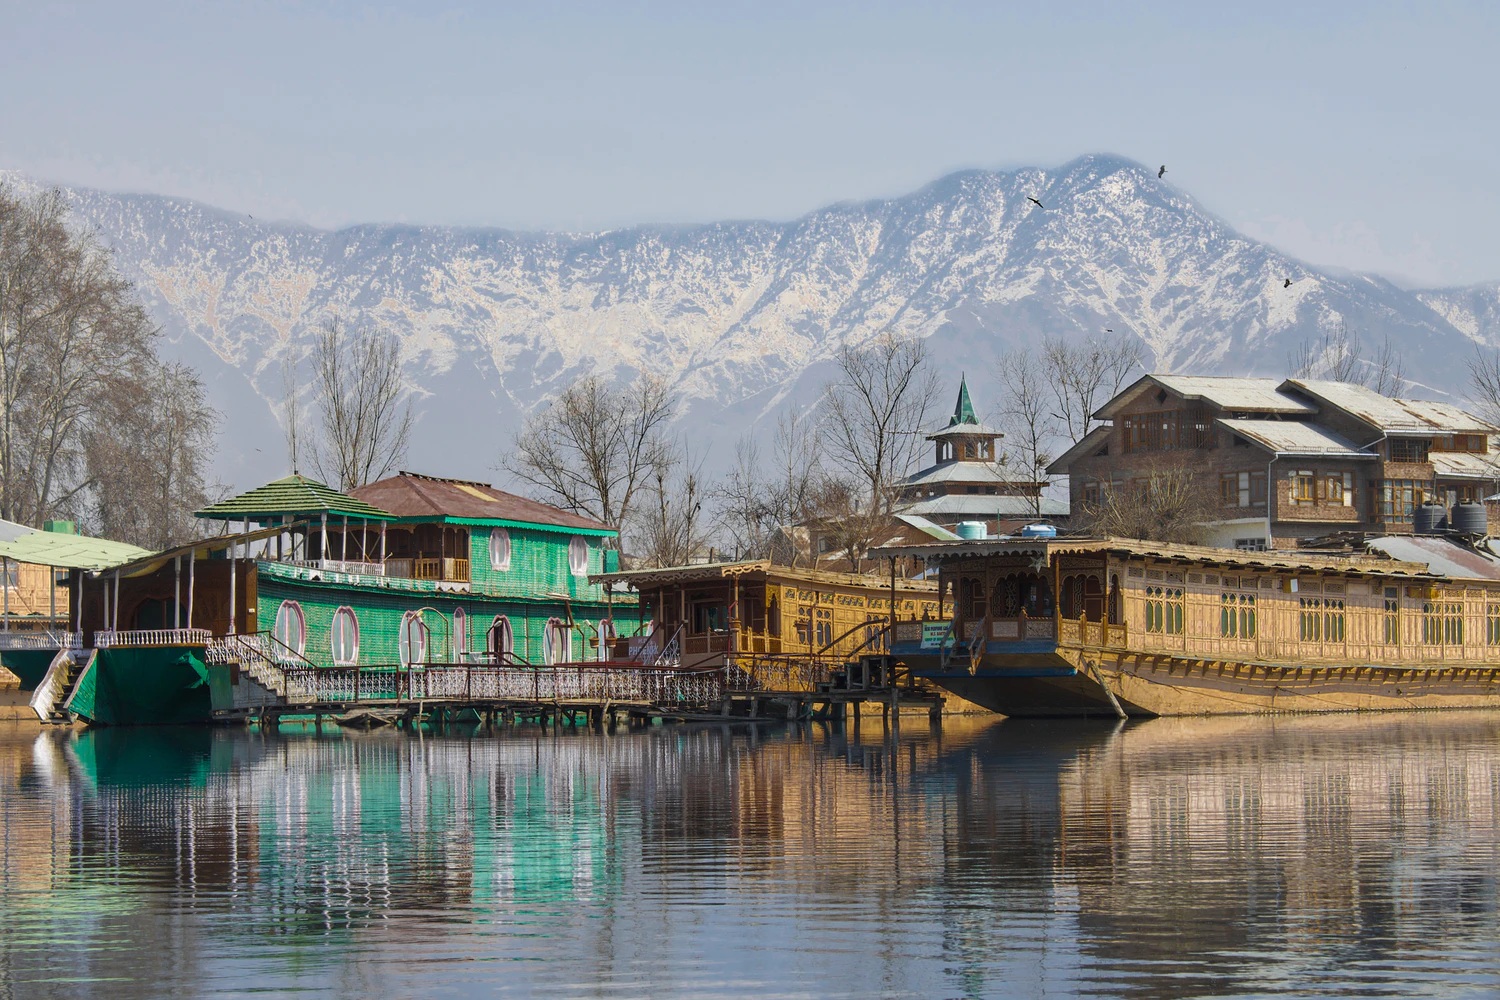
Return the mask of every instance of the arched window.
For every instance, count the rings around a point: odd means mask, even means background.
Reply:
[[[281,603],[277,611],[273,628],[273,636],[280,643],[299,656],[304,653],[306,641],[306,627],[304,613],[297,601],[286,600]]]
[[[399,642],[399,658],[402,665],[408,666],[427,662],[429,631],[419,612],[407,612],[403,618]]]
[[[359,641],[359,632],[357,618],[352,608],[345,606],[337,609],[332,619],[331,632],[331,649],[333,661],[336,665],[352,665],[358,663]]]
[[[510,567],[512,550],[510,537],[507,530],[503,528],[493,528],[490,533],[489,546],[489,554],[491,569],[497,571],[507,571]]]
[[[513,646],[513,639],[511,626],[506,616],[496,616],[488,631],[487,636],[487,650],[497,663],[504,663],[510,656]]]
[[[569,546],[569,563],[572,574],[576,576],[586,575],[588,571],[588,543],[582,536],[574,536],[571,540]]]
[[[553,618],[548,621],[543,636],[543,662],[549,665],[567,662],[571,656],[570,632],[566,623],[559,619]]]
[[[453,610],[452,621],[453,630],[452,641],[452,652],[456,658],[464,658],[468,653],[469,649],[467,613],[460,607]]]

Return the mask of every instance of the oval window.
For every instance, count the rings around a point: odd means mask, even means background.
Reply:
[[[513,637],[510,623],[505,616],[496,616],[487,634],[487,650],[496,663],[504,663],[509,659],[513,648]]]
[[[504,571],[509,569],[511,560],[511,541],[507,530],[503,528],[495,528],[491,530],[489,542],[489,555],[491,568],[496,571]]]
[[[582,536],[574,536],[571,540],[569,546],[569,562],[572,575],[585,575],[588,570],[588,544]]]
[[[467,655],[468,651],[467,615],[463,608],[456,608],[453,613],[452,620],[453,632],[452,643],[455,656],[461,658]]]
[[[359,642],[359,633],[357,617],[350,607],[339,607],[333,617],[331,629],[331,649],[333,660],[336,665],[352,665],[358,662]]]
[[[543,649],[544,663],[551,665],[568,662],[571,654],[570,632],[566,623],[559,619],[549,619],[543,635]]]
[[[304,654],[306,637],[305,626],[305,616],[298,602],[287,600],[282,602],[277,611],[273,628],[273,637],[285,648],[298,656]]]
[[[398,651],[401,664],[405,666],[427,662],[429,630],[423,621],[419,612],[408,612],[403,618]]]

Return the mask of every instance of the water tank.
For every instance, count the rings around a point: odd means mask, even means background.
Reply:
[[[957,524],[956,532],[960,539],[967,540],[981,540],[987,538],[987,530],[984,522],[976,521],[962,521]]]
[[[1020,531],[1021,538],[1057,538],[1057,529],[1054,525],[1038,523],[1023,526]]]
[[[1447,512],[1441,504],[1433,503],[1425,503],[1416,507],[1414,514],[1414,534],[1425,535],[1437,534],[1447,527]]]
[[[1452,509],[1448,524],[1449,529],[1460,535],[1482,537],[1488,533],[1488,522],[1487,513],[1484,503],[1465,502],[1455,505]]]

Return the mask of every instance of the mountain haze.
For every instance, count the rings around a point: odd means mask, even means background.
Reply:
[[[286,358],[306,359],[316,327],[329,315],[385,327],[399,336],[420,416],[407,468],[489,480],[519,421],[581,374],[596,372],[625,378],[641,368],[667,375],[680,386],[688,404],[679,428],[716,469],[739,433],[784,408],[813,406],[840,344],[863,342],[886,330],[929,339],[951,382],[967,370],[981,409],[998,406],[992,376],[1000,353],[1054,335],[1075,339],[1109,329],[1144,343],[1152,369],[1196,373],[1281,374],[1298,345],[1346,323],[1367,346],[1391,336],[1404,355],[1414,395],[1462,393],[1462,359],[1475,343],[1500,344],[1500,284],[1410,293],[1377,276],[1327,274],[1242,235],[1141,164],[1096,154],[1053,169],[960,172],[900,198],[827,206],[792,222],[722,222],[690,226],[642,226],[588,235],[431,226],[363,225],[332,232],[289,223],[269,223],[169,197],[66,190],[78,217],[114,248],[119,268],[136,283],[176,355],[202,369],[226,418],[220,475],[240,489],[283,473],[288,465],[279,423]]]

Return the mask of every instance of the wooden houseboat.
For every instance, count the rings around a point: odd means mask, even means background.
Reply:
[[[1103,538],[1007,538],[887,548],[876,555],[923,558],[938,569],[940,622],[897,622],[892,652],[917,675],[998,713],[1014,716],[1145,716],[1500,707],[1500,560],[1483,545],[1434,536],[1374,540],[1358,553],[1331,555],[1247,551]]]
[[[763,688],[784,691],[808,690],[861,655],[885,653],[889,626],[893,619],[934,619],[938,610],[938,587],[933,582],[786,567],[762,560],[643,569],[595,575],[592,582],[604,584],[626,583],[639,594],[637,638],[619,638],[611,645],[611,658],[619,662],[641,659],[643,642],[661,643],[684,668],[725,668]]]
[[[304,476],[288,477],[198,512],[199,517],[224,522],[225,535],[123,562],[102,573],[79,578],[78,651],[55,661],[31,702],[43,719],[64,713],[92,722],[112,724],[207,721],[215,711],[252,708],[284,700],[287,670],[409,670],[435,664],[553,664],[598,658],[600,628],[611,636],[612,598],[588,577],[614,567],[614,528],[474,482],[402,473],[344,495]]]

